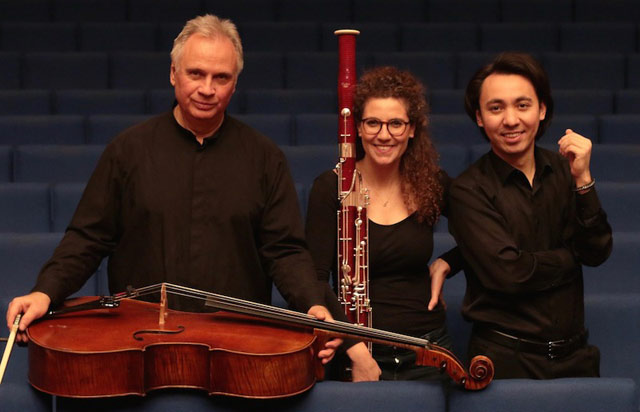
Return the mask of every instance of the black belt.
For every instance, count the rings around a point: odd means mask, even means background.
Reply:
[[[572,337],[567,339],[545,342],[531,340],[517,337],[494,329],[489,328],[475,327],[472,334],[492,342],[515,350],[524,352],[544,355],[551,359],[556,359],[564,357],[587,344],[588,333],[587,329]]]

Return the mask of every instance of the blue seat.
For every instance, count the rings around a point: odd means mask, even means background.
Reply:
[[[640,90],[626,89],[628,90],[620,90],[615,92],[615,113],[620,114],[640,114]]]
[[[478,52],[464,52],[456,55],[456,66],[455,75],[456,83],[454,88],[461,89],[466,89],[468,82],[472,77],[480,68],[489,63],[495,58],[496,53]],[[430,88],[443,88],[436,85],[431,85]]]
[[[280,89],[284,88],[285,68],[284,57],[282,53],[264,52],[253,52],[245,54],[244,58],[245,66],[239,77],[237,86],[238,90],[253,89]],[[311,88],[316,86],[306,87]]]
[[[601,355],[601,376],[610,378],[615,377],[630,378],[635,380],[636,385],[640,385],[640,356],[637,350],[637,343],[640,338],[640,294],[636,293],[630,294],[617,293],[613,294],[596,294],[585,296],[585,321],[590,333],[589,342],[599,347]],[[620,410],[610,406],[602,410]],[[636,409],[638,400],[636,397]]]
[[[2,0],[0,3],[0,21],[14,22],[18,21],[25,22],[46,22],[51,20],[51,4],[49,1],[35,0],[25,0],[17,2],[9,0]]]
[[[0,52],[0,72],[3,73],[3,80],[0,84],[0,89],[19,89],[21,86],[21,67],[20,54],[16,53]]]
[[[306,89],[317,88],[331,90],[337,89],[337,80],[336,75],[338,68],[338,57],[336,53],[330,52],[318,52],[314,53],[308,52],[301,52],[299,53],[289,53],[286,57],[286,65],[285,82],[286,88],[299,89]]]
[[[553,120],[544,134],[539,140],[540,143],[546,144],[555,145],[560,138],[565,134],[566,129],[571,129],[575,132],[580,134],[590,139],[595,143],[599,142],[598,121],[597,116],[581,115],[560,115],[554,116]]]
[[[0,183],[8,182],[12,181],[12,156],[13,154],[11,146],[4,145],[0,145]]]
[[[84,143],[84,125],[82,116],[57,116],[46,115],[42,116],[0,116],[0,144],[79,144]]]
[[[640,231],[640,217],[638,213],[640,209],[640,183],[620,183],[604,182],[598,184],[597,191],[603,208],[607,214],[609,222],[614,233]]]
[[[633,88],[637,89],[640,88],[640,54],[627,54],[626,71],[627,75],[626,84],[628,88]]]
[[[337,93],[332,90],[315,89],[303,90],[279,89],[257,89],[245,91],[245,109],[247,113],[288,113],[292,114],[311,113],[333,113],[337,115]]]
[[[438,89],[434,90],[432,89],[428,91],[428,100],[432,114],[465,114],[464,103],[464,90],[460,89]]]
[[[618,22],[614,23],[566,23],[561,25],[560,32],[560,42],[562,51],[571,52],[608,52],[631,53],[636,52],[636,29],[635,24]]]
[[[517,22],[519,23],[490,23],[481,25],[481,50],[487,52],[501,52],[507,50],[515,50],[533,53],[557,51],[559,47],[559,29],[557,25],[549,22],[527,23]]]
[[[122,114],[145,114],[146,108],[145,92],[141,90],[119,90],[109,89],[107,90],[62,90],[54,93],[54,109],[57,114],[72,115]]]
[[[599,182],[616,182],[635,183],[640,182],[640,169],[637,164],[640,160],[640,145],[636,144],[632,145],[614,144],[594,144],[592,150],[590,163],[591,175],[596,176]],[[557,146],[553,149],[557,150]]]
[[[487,23],[496,22],[500,21],[500,0],[459,0],[455,1],[443,0],[430,0],[428,3],[427,20],[434,22],[445,22],[449,23],[458,22]]]
[[[450,145],[450,144],[467,146],[483,142],[483,138],[475,123],[473,123],[467,115],[459,114],[433,114],[431,118],[430,128],[433,141],[440,145],[445,144]]]
[[[609,90],[558,90],[552,92],[555,106],[554,109],[554,116],[561,115],[600,115],[613,113],[614,109],[613,102],[613,91]]]
[[[625,87],[625,58],[623,54],[609,53],[548,53],[543,55],[542,62],[549,75],[552,89],[605,89],[616,90]]]
[[[360,60],[366,59],[365,53],[382,52],[395,52],[399,50],[399,36],[398,25],[394,24],[373,22],[364,23],[360,22],[344,23],[342,22],[324,23],[321,28],[322,40],[322,50],[337,53],[339,43],[338,38],[334,33],[337,29],[352,29],[359,30],[360,34],[356,38],[356,61],[362,63]]]
[[[477,392],[465,391],[455,388],[450,393],[450,412],[471,412],[482,411],[505,412],[510,411],[528,412],[551,411],[577,412],[588,411],[614,411],[636,412],[638,406],[636,385],[632,380],[621,378],[566,378],[562,379],[542,380],[516,379],[494,380],[485,390]]]
[[[439,144],[435,146],[440,158],[440,166],[448,173],[450,177],[454,178],[466,169],[470,165],[469,160],[469,150],[467,146],[452,144]],[[446,227],[442,227],[446,231]]]
[[[640,4],[634,0],[612,0],[608,1],[596,0],[575,0],[575,21],[606,22],[636,22],[640,21]]]
[[[295,116],[294,137],[293,143],[300,146],[307,145],[337,145],[338,139],[338,128],[339,118],[337,114],[299,114]]]
[[[204,12],[214,14],[223,18],[229,18],[236,23],[243,22],[268,21],[275,21],[278,17],[278,9],[277,2],[273,0],[236,0],[232,1],[216,0],[204,0]]]
[[[239,29],[242,36],[243,47],[246,51],[269,52],[289,52],[312,51],[319,51],[320,47],[320,31],[319,27],[316,23],[308,22],[275,22],[268,22],[241,23]]]
[[[50,228],[49,190],[48,185],[40,183],[2,183],[0,186],[0,232],[30,233],[43,232],[48,232]]]
[[[377,66],[388,65],[395,66],[401,69],[410,71],[420,79],[425,85],[427,89],[451,89],[455,87],[455,59],[453,53],[430,53],[426,52],[422,53],[406,53],[377,53],[373,55],[374,64]]]
[[[8,22],[2,24],[1,28],[0,45],[0,50],[8,51],[31,52],[72,52],[77,50],[75,25],[70,23],[12,23]]]
[[[290,115],[286,114],[244,114],[242,115],[235,115],[236,118],[254,128],[272,140],[279,145],[289,145],[292,141],[292,120]]]
[[[640,143],[639,129],[640,125],[640,115],[632,114],[617,114],[613,115],[604,115],[599,118],[600,140],[601,143],[615,143],[636,144]]]
[[[330,169],[334,168],[338,161],[337,145],[319,145],[313,146],[310,145],[306,146],[280,146],[288,161],[291,172],[295,183],[300,184],[307,189],[311,187],[313,180],[323,172]]]
[[[51,114],[51,93],[47,90],[0,90],[0,115],[47,115]]]
[[[401,50],[408,52],[473,52],[479,50],[479,31],[477,25],[470,23],[407,23],[401,25]]]
[[[403,0],[395,1],[392,7],[387,0],[353,0],[353,20],[357,22],[383,22],[394,23],[417,22],[425,21],[427,11],[425,2],[409,0]]]
[[[640,294],[640,271],[639,267],[640,261],[640,232],[615,232],[613,235],[613,248],[610,257],[601,265],[597,267],[583,267],[584,279],[584,288],[586,296],[607,294],[616,295],[621,295],[631,293]]]
[[[116,52],[111,55],[110,62],[110,87],[117,89],[152,89],[157,88],[170,87],[170,57],[168,52]]]
[[[115,114],[113,115],[89,115],[87,121],[87,143],[97,145],[105,144],[109,142],[120,133],[130,127],[147,120],[150,116],[148,115],[123,115]]]
[[[165,112],[171,109],[173,104],[175,100],[175,92],[173,88],[164,88],[162,89],[154,89],[147,91],[147,112],[151,114],[156,114],[160,113]],[[236,98],[232,98],[232,102]]]
[[[95,23],[87,23],[80,25],[79,34],[79,49],[83,51],[97,51],[101,52],[124,51],[156,51],[156,26],[149,23],[118,22],[104,23],[97,22]]]
[[[32,145],[28,146],[19,146],[14,149],[14,182],[44,182],[48,183],[67,182],[86,182],[95,168],[97,161],[104,149],[104,146],[94,145]]]
[[[185,0],[178,2],[171,0],[128,0],[128,10],[127,14],[130,21],[175,22],[184,22],[204,13],[201,0]]]
[[[90,53],[27,53],[24,58],[23,83],[24,88],[53,89],[71,89],[108,88],[108,61],[106,53]]]
[[[573,0],[510,0],[501,3],[502,19],[505,22],[520,22],[524,23],[539,22],[569,22],[573,20]]]
[[[277,14],[280,21],[311,21],[316,22],[320,21],[324,22],[331,21],[352,21],[351,15],[352,13],[351,2],[340,0],[324,0],[320,1],[314,0],[279,0]],[[265,16],[261,16],[261,19],[266,20]],[[258,0],[262,4],[262,0]]]
[[[51,395],[45,394],[34,389],[26,383],[26,370],[22,369],[17,372],[22,372],[19,377],[12,377],[11,368],[7,374],[6,380],[0,387],[0,396],[3,400],[3,407],[11,411],[48,412],[52,410],[52,399]],[[21,361],[12,360],[12,364],[22,365],[26,365],[26,354],[27,348],[13,349],[19,353],[11,356],[25,359]]]
[[[51,229],[54,232],[64,232],[69,224],[85,188],[85,183],[62,183],[51,186],[51,220],[52,224]]]
[[[56,21],[64,21],[83,22],[90,21],[113,22],[124,22],[127,18],[127,0],[53,0],[53,19]]]

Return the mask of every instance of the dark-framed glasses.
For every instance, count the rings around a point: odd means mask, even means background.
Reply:
[[[378,119],[374,118],[364,118],[362,122],[363,131],[367,134],[372,135],[378,134],[381,130],[383,125],[386,125],[388,133],[393,137],[397,137],[403,134],[406,130],[407,125],[411,123],[400,119],[391,119],[387,121],[382,121]]]

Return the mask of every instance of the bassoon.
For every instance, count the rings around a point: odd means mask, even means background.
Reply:
[[[372,327],[372,311],[369,294],[369,266],[368,223],[366,211],[369,200],[368,190],[362,186],[362,178],[356,168],[356,130],[353,113],[354,95],[356,83],[356,37],[360,31],[346,29],[333,32],[338,38],[339,65],[338,70],[338,104],[339,116],[338,133],[339,161],[336,167],[338,178],[338,197],[340,204],[337,214],[337,282],[337,290],[338,298],[348,319],[356,325]]]

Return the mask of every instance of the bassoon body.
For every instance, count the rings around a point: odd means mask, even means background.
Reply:
[[[372,313],[369,295],[369,258],[367,206],[369,201],[368,192],[363,186],[361,177],[356,168],[356,130],[353,113],[354,93],[357,79],[356,72],[356,37],[360,32],[356,30],[338,30],[334,32],[338,39],[339,64],[338,75],[338,102],[339,118],[338,131],[339,161],[336,167],[338,176],[338,195],[340,206],[337,215],[338,234],[337,239],[337,261],[338,297],[349,320],[356,325],[372,327]]]

